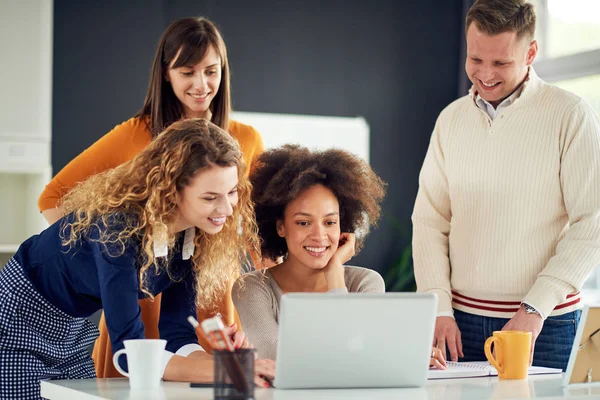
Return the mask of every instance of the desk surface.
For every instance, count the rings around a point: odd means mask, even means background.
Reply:
[[[360,399],[387,400],[406,399],[417,400],[522,399],[563,399],[600,398],[600,386],[562,388],[562,375],[537,375],[521,381],[499,381],[497,377],[484,377],[465,379],[454,379],[430,381],[422,388],[392,389],[348,389],[326,390],[292,390],[256,389],[255,396],[256,400],[297,400],[304,399],[345,400]],[[142,400],[191,399],[198,400],[214,398],[212,388],[190,388],[187,383],[162,382],[159,390],[145,391],[133,391],[129,389],[128,380],[121,378],[109,379],[76,380],[42,381],[41,396],[50,399],[76,398],[84,400],[113,399]]]

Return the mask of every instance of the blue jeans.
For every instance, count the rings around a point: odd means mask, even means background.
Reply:
[[[580,309],[566,314],[547,318],[544,323],[542,330],[535,343],[533,365],[554,368],[559,368],[565,371],[567,366],[581,313]],[[484,349],[485,340],[492,335],[494,331],[501,330],[510,319],[503,318],[485,317],[463,312],[458,310],[454,310],[454,315],[461,333],[464,358],[459,361],[482,361],[486,360]]]

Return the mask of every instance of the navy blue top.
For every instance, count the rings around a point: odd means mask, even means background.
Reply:
[[[99,229],[107,229],[102,225],[93,229],[71,248],[62,245],[60,231],[63,224],[73,221],[73,216],[69,214],[39,234],[30,238],[21,245],[14,257],[21,266],[36,289],[52,304],[67,314],[76,317],[88,317],[98,310],[103,308],[112,346],[113,353],[123,348],[123,340],[144,338],[144,331],[138,299],[147,297],[140,289],[138,256],[142,244],[139,238],[129,240],[122,255],[115,257],[109,255],[106,246],[93,240],[99,238]],[[196,314],[194,282],[191,261],[181,259],[181,240],[177,240],[180,248],[170,252],[169,265],[172,281],[166,271],[156,274],[152,265],[146,272],[146,289],[154,295],[162,293],[159,326],[160,337],[167,340],[166,350],[175,352],[184,345],[198,342],[194,329],[187,321],[187,317]],[[110,253],[114,255],[119,249],[109,246]]]

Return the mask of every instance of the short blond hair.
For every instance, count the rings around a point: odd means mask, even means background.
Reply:
[[[516,32],[519,39],[525,37],[533,40],[536,24],[536,17],[533,5],[523,0],[477,0],[469,10],[466,17],[465,31],[467,31],[472,23],[475,23],[479,30],[489,35],[495,35],[506,32]]]

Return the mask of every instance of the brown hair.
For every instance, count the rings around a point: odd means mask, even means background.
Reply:
[[[144,278],[149,267],[170,272],[163,259],[155,259],[153,245],[157,240],[166,240],[171,251],[175,245],[175,233],[169,232],[168,227],[174,223],[177,215],[176,194],[187,185],[196,173],[213,166],[238,166],[238,203],[221,231],[211,236],[196,228],[195,245],[196,249],[192,258],[192,266],[196,281],[197,305],[203,307],[214,306],[228,288],[228,284],[239,276],[247,248],[259,255],[257,231],[251,199],[251,186],[245,175],[245,164],[237,141],[226,132],[215,125],[203,119],[188,119],[174,123],[131,160],[115,168],[93,176],[72,189],[62,200],[61,208],[64,213],[74,213],[61,230],[64,245],[74,247],[83,235],[89,238],[89,232],[95,232],[99,237],[98,242],[104,245],[109,255],[115,257],[122,255],[132,242],[139,243],[140,289],[149,295]]]
[[[286,206],[308,188],[320,184],[330,189],[338,199],[340,210],[340,232],[353,232],[367,228],[369,224],[376,225],[380,215],[380,204],[385,194],[385,184],[364,160],[344,150],[334,149],[323,151],[313,151],[297,145],[285,145],[279,148],[267,151],[259,156],[251,172],[250,179],[254,188],[252,193],[263,256],[273,260],[288,253],[286,241],[277,234],[276,223],[284,217],[284,213]],[[356,240],[357,253],[364,243],[365,235],[360,235]]]
[[[536,17],[533,5],[523,0],[477,0],[469,10],[466,17],[465,31],[468,31],[471,23],[475,23],[478,29],[488,35],[495,35],[506,32],[516,32],[519,39],[525,36],[532,40],[534,36],[536,23]]]
[[[193,66],[203,59],[212,45],[220,57],[222,73],[219,89],[210,105],[212,116],[211,121],[224,130],[228,130],[229,116],[231,110],[229,66],[225,44],[216,26],[210,21],[204,18],[186,18],[178,20],[170,24],[163,34],[155,53],[149,84],[143,107],[136,116],[148,119],[149,127],[154,138],[172,123],[180,119],[184,113],[182,105],[174,93],[170,83],[166,79],[168,68],[181,48],[181,52],[173,64],[173,68],[184,66]]]

